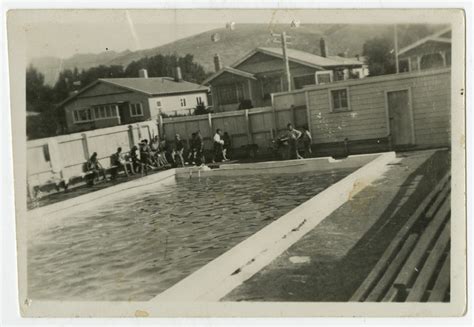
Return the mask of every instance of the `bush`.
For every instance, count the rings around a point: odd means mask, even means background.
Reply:
[[[239,108],[238,108],[239,110],[252,109],[253,107],[251,100],[247,99],[244,99],[240,101]]]
[[[213,111],[206,107],[204,103],[201,103],[197,105],[194,112],[194,115],[203,115],[207,114],[212,113],[212,112]]]

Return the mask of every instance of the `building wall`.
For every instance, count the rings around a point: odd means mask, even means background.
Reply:
[[[374,139],[386,137],[389,133],[388,118],[385,96],[386,91],[406,89],[411,89],[411,105],[413,112],[413,121],[416,146],[450,145],[450,69],[444,69],[413,73],[407,73],[368,78],[360,80],[338,82],[327,85],[308,88],[307,95],[310,117],[311,129],[315,143],[323,143],[340,142],[347,138],[352,141],[357,140]],[[346,112],[331,112],[330,105],[330,89],[347,88],[349,93],[350,111]]]
[[[237,69],[248,72],[254,74],[263,74],[273,72],[281,72],[284,68],[284,62],[282,59],[271,56],[261,53],[257,53],[236,67]],[[290,69],[290,73],[294,76],[309,73],[314,73],[316,69],[290,61],[289,63]]]
[[[237,69],[252,73],[257,75],[259,79],[265,76],[279,76],[286,84],[284,72],[284,62],[282,59],[260,53],[258,53],[236,67]],[[297,77],[309,75],[314,75],[317,69],[307,66],[290,61],[289,63],[292,89],[295,88],[294,78]],[[262,103],[262,105],[270,105],[270,103]],[[261,88],[259,92],[261,94]]]
[[[197,105],[197,97],[201,97],[203,102],[207,107],[208,103],[207,92],[200,92],[198,93],[193,93],[177,95],[164,96],[152,97],[148,99],[148,105],[150,109],[151,115],[151,119],[156,119],[159,115],[160,112],[170,114],[176,111],[180,112],[189,109],[195,109]],[[186,100],[186,106],[181,106],[180,99],[183,98]],[[161,103],[161,108],[157,103],[159,100]]]
[[[240,104],[238,101],[235,103],[223,104],[218,101],[219,86],[233,84],[242,84],[243,98],[251,100],[253,105],[256,106],[261,101],[260,97],[260,92],[258,92],[258,88],[255,83],[257,82],[240,76],[228,73],[223,73],[218,77],[211,82],[211,92],[212,96],[213,108],[215,112],[220,112],[237,110]],[[250,84],[251,91],[249,88],[249,82]]]
[[[125,92],[121,89],[112,87],[108,85],[99,84],[80,95],[64,106],[67,127],[69,132],[71,133],[100,128],[115,126],[119,124],[124,124],[133,123],[150,119],[151,118],[147,95],[135,92]],[[130,117],[129,110],[122,110],[123,117],[120,121],[116,118],[105,119],[89,122],[74,123],[73,116],[73,111],[76,109],[89,108],[93,106],[104,104],[118,103],[119,102],[141,103],[143,110],[143,116],[137,117]]]

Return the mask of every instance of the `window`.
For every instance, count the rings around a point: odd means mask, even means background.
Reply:
[[[92,111],[88,108],[84,109],[77,109],[73,111],[73,119],[74,123],[76,123],[89,122],[93,120],[92,117],[91,112]]]
[[[333,80],[333,72],[331,71],[319,71],[317,72],[316,73],[316,83],[319,84],[324,84],[331,83]]]
[[[143,116],[143,112],[142,105],[141,103],[131,103],[129,104],[130,110],[130,116],[132,117]]]
[[[336,69],[338,70],[334,70],[334,74],[333,79],[335,81],[339,81],[346,80],[345,75],[346,77],[345,70],[343,69]]]
[[[221,85],[217,87],[216,87],[218,102],[218,103],[222,105],[239,103],[240,100],[243,99],[243,89],[242,84],[238,83],[236,84]]]
[[[96,120],[113,118],[118,117],[117,113],[118,109],[117,105],[113,104],[106,104],[108,105],[104,105],[94,106],[93,109],[94,119]]]
[[[203,101],[201,96],[197,96],[199,97],[196,97],[196,101],[197,105],[203,104]]]
[[[399,72],[409,72],[410,70],[410,65],[409,58],[405,58],[407,59],[400,59],[399,62]]]
[[[309,74],[311,75],[298,76],[293,78],[295,87],[295,89],[302,89],[304,86],[309,85],[314,85],[315,83],[315,75],[313,74]]]
[[[156,106],[157,108],[161,108],[162,107],[162,103],[161,99],[157,99],[156,102]]]
[[[420,64],[420,70],[430,69],[435,68],[443,67],[444,65],[443,58],[441,54],[439,53],[429,53],[431,54],[426,54],[421,57]]]
[[[330,90],[331,111],[334,112],[339,112],[348,111],[350,110],[349,101],[348,90],[349,89],[346,88],[342,89]]]
[[[279,76],[275,77],[271,77],[263,79],[262,83],[262,87],[263,99],[267,100],[271,98],[271,94],[274,93],[281,92],[282,90],[281,82],[281,78],[282,77]]]
[[[186,107],[186,98],[182,97],[181,99],[180,97],[180,103],[181,107]]]

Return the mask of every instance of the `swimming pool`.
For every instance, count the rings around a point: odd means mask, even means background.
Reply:
[[[171,183],[159,183],[157,187],[135,192],[133,196],[110,201],[98,208],[86,207],[39,232],[28,242],[28,296],[33,299],[62,300],[79,300],[146,301],[173,285],[270,223],[352,172],[355,168],[291,174],[263,174],[243,176],[211,176],[198,179],[178,178]]]

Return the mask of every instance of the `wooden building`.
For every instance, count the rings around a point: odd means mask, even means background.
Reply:
[[[208,105],[208,87],[188,82],[182,80],[180,70],[177,69],[176,77],[148,77],[146,70],[141,70],[139,78],[109,78],[99,79],[65,100],[59,105],[64,109],[67,128],[69,133],[133,123],[149,120],[156,120],[161,113],[169,114],[178,113],[188,113],[195,109],[198,104]]]
[[[448,27],[415,42],[401,49],[398,54],[400,70],[401,72],[412,71],[418,71],[428,69],[444,67],[451,67],[451,28]]]
[[[319,86],[313,86],[295,92],[274,94],[274,111],[286,108],[306,108],[306,120],[296,121],[297,128],[307,123],[311,132],[316,152],[336,147],[349,147],[349,151],[359,153],[392,149],[426,148],[450,145],[451,96],[451,70],[447,68],[429,70],[371,77],[360,80],[342,81]]]
[[[214,58],[216,72],[202,84],[209,85],[211,89],[213,108],[215,112],[230,111],[240,109],[247,109],[255,107],[262,107],[271,105],[271,94],[287,90],[284,66],[283,53],[281,48],[258,47],[229,67],[221,67],[220,59],[217,54]],[[291,89],[300,89],[308,85],[322,84],[340,80],[345,80],[353,78],[364,78],[367,74],[365,63],[358,58],[349,58],[337,56],[328,56],[324,40],[321,40],[321,56],[293,49],[287,49],[291,82]]]

